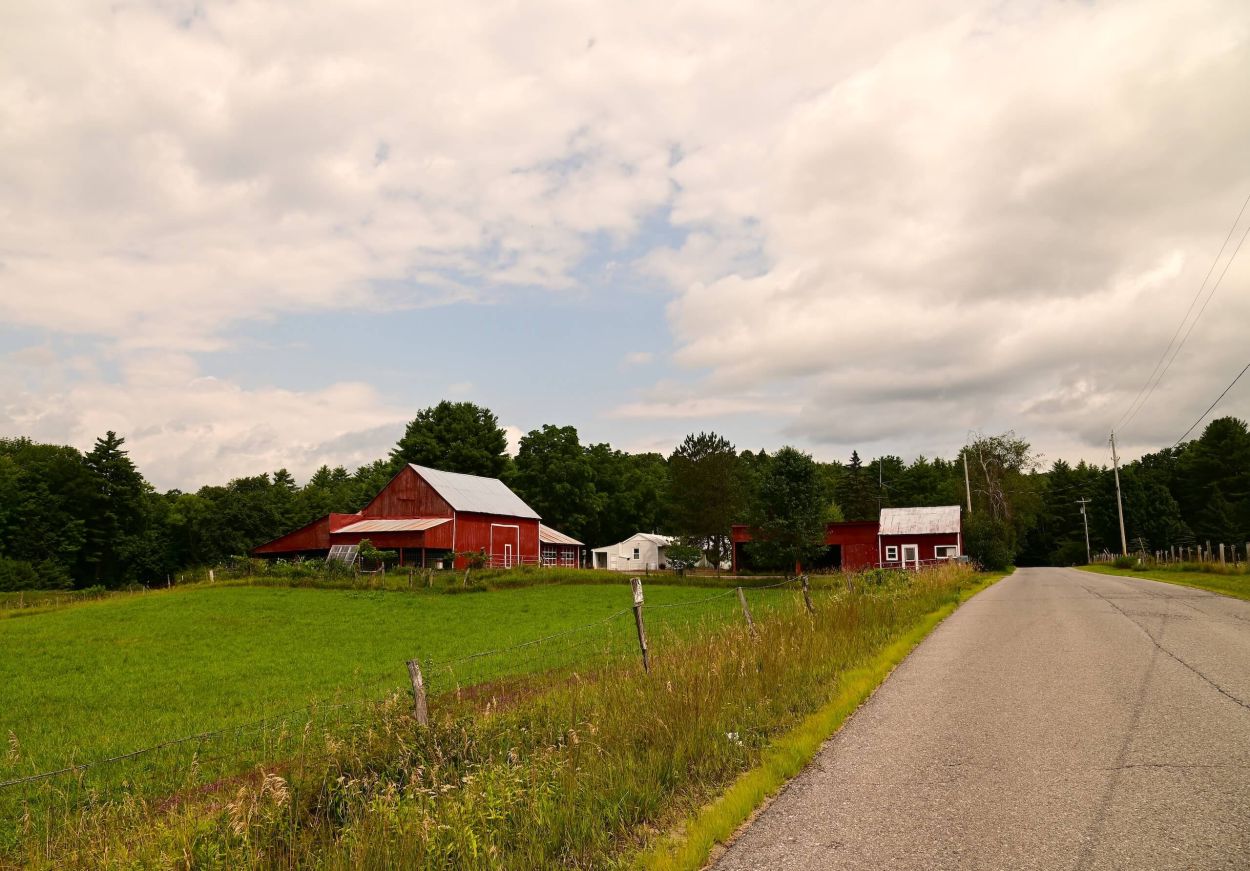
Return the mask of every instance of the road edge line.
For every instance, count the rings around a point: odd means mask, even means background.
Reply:
[[[892,672],[932,631],[969,599],[1011,574],[1010,570],[987,578],[959,593],[956,601],[927,614],[868,663],[844,673],[838,681],[838,691],[832,699],[785,734],[778,736],[763,752],[759,763],[738,777],[724,792],[689,818],[679,834],[671,834],[642,852],[631,865],[647,871],[697,871],[704,868],[715,848],[732,840],[784,787],[808,765],[826,741],[833,737],[855,711],[875,693]]]

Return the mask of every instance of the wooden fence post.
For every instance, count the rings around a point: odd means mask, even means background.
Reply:
[[[209,579],[210,583],[216,582],[215,581],[214,569],[210,568],[208,571]]]
[[[801,578],[802,592],[806,607],[809,612],[814,614],[814,609],[810,595],[809,578],[805,573]]]
[[[408,669],[414,695],[414,714],[417,721],[420,725],[428,725],[428,705],[423,677],[418,661],[414,659],[407,662]]]
[[[648,674],[650,673],[649,658],[643,614],[644,594],[641,580],[636,577],[631,579],[631,585],[633,597],[633,608],[644,671]]]
[[[1225,564],[1225,546],[1222,542],[1219,545],[1219,560],[1220,564]]]
[[[737,589],[737,595],[741,605],[750,633],[755,636],[756,632],[751,613],[748,606],[743,589],[740,585]]]

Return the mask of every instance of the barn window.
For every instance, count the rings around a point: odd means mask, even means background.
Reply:
[[[898,561],[898,546],[887,546],[885,549],[885,557],[886,561]]]
[[[636,560],[640,559],[640,550],[637,546],[633,550],[633,555],[631,559]]]
[[[957,547],[948,545],[949,546],[936,546],[934,550],[936,559],[951,559],[957,557]]]

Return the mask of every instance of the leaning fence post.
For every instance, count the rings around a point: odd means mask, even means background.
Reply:
[[[639,643],[644,669],[648,675],[650,671],[648,650],[643,615],[644,594],[641,580],[636,577],[631,579],[631,585],[633,596],[633,606]]]
[[[814,608],[811,599],[810,594],[809,577],[805,574],[801,576],[802,592],[806,607],[809,613],[814,613]]]
[[[743,589],[740,585],[737,589],[737,595],[741,605],[750,633],[754,636],[756,632],[752,617],[744,593]]]
[[[414,659],[407,662],[407,666],[409,673],[414,696],[414,715],[419,725],[428,725],[428,705],[423,677],[418,661]]]

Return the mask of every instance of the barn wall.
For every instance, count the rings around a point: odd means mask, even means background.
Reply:
[[[877,562],[877,536],[879,524],[875,521],[828,522],[825,534],[825,544],[831,546],[836,545],[841,548],[841,567],[845,570],[853,571],[874,566]],[[754,540],[750,528],[745,525],[736,525],[731,528],[733,570],[738,571],[742,559],[742,546]]]
[[[890,546],[898,546],[900,559],[902,552],[900,547],[904,544],[915,544],[919,546],[919,557],[921,561],[929,561],[937,558],[934,551],[936,546],[960,546],[960,536],[956,533],[935,534],[885,535],[880,537],[881,555],[880,559],[887,565],[900,565],[899,561],[885,561],[885,547]]]
[[[275,555],[320,550],[329,550],[331,530],[339,528],[360,519],[356,514],[330,514],[276,539],[261,545],[252,550],[253,555]]]
[[[505,542],[514,544],[518,562],[525,564],[536,564],[539,559],[539,523],[537,519],[518,518],[460,512],[456,514],[455,549],[457,553],[485,551],[490,560],[503,560]],[[466,560],[457,558],[457,567],[462,567]],[[492,542],[491,525],[496,527]]]
[[[406,467],[360,512],[367,518],[453,517],[453,511],[448,503],[410,467]]]

